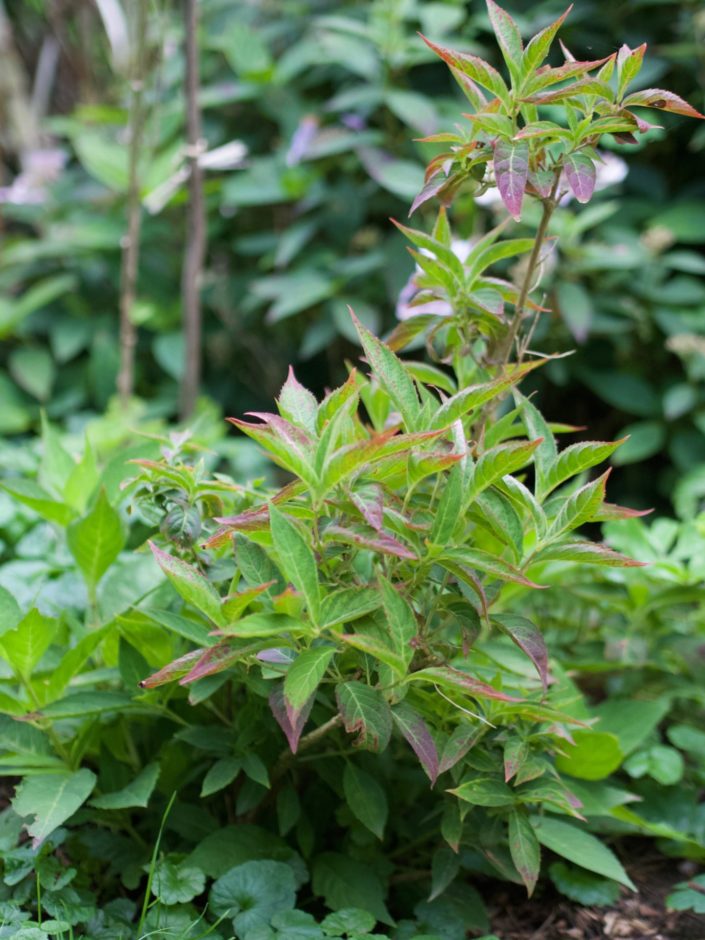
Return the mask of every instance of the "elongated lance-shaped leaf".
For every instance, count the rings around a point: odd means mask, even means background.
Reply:
[[[457,726],[442,749],[439,767],[439,774],[453,768],[470,750],[482,736],[484,732],[480,724],[471,725],[463,723]]]
[[[415,560],[417,557],[414,552],[396,538],[385,532],[366,533],[342,526],[329,526],[323,534],[323,541],[328,542],[336,542],[353,545],[371,550],[377,553],[410,560]]]
[[[391,646],[391,639],[386,640],[367,632],[358,632],[349,634],[341,634],[338,638],[347,645],[370,656],[389,667],[401,677],[405,676],[407,669],[407,659],[398,654]]]
[[[514,141],[501,139],[496,142],[494,153],[494,167],[495,177],[501,198],[510,214],[516,221],[520,221],[524,193],[528,177],[529,165],[529,144],[523,141]]]
[[[561,16],[534,36],[527,45],[523,57],[523,72],[525,76],[529,75],[542,64],[559,29],[572,9],[572,3]]]
[[[579,442],[564,449],[548,469],[541,482],[541,486],[537,485],[537,498],[541,500],[563,482],[604,461],[628,439],[624,438],[614,442]]]
[[[392,644],[399,656],[403,658],[406,662],[410,662],[413,655],[412,641],[418,632],[418,627],[413,610],[408,602],[387,579],[380,575],[379,580],[381,590],[382,602],[387,621],[387,627],[392,640]]]
[[[614,54],[597,60],[583,61],[568,61],[557,67],[547,67],[529,77],[524,88],[524,93],[527,97],[558,83],[583,76],[589,72],[604,65],[614,58]]]
[[[244,647],[223,643],[212,647],[205,651],[185,676],[178,680],[180,685],[186,685],[212,675],[216,675],[225,671],[248,655],[253,655],[262,648],[263,644],[250,644]]]
[[[558,452],[554,436],[548,424],[540,412],[531,401],[515,389],[513,393],[517,404],[520,408],[522,420],[528,437],[535,440],[541,437],[541,443],[534,453],[534,463],[537,482],[539,488],[543,488],[545,479],[556,459]]]
[[[235,418],[227,418],[227,420],[252,439],[261,445],[270,459],[279,466],[303,480],[310,488],[314,489],[318,481],[312,466],[310,457],[303,454],[300,446],[290,446],[285,440],[278,436],[270,425],[248,422]]]
[[[632,881],[613,852],[593,835],[573,824],[546,816],[531,819],[538,841],[547,848],[559,855],[590,871],[612,879],[635,891],[636,889]]]
[[[538,588],[545,587],[530,580],[517,568],[492,554],[481,550],[463,547],[456,549],[447,549],[437,561],[442,565],[445,559],[456,564],[467,566],[475,569],[497,579],[521,584],[527,587]]]
[[[279,398],[277,403],[282,416],[292,422],[297,426],[304,429],[311,435],[315,435],[318,409],[318,404],[314,395],[297,380],[292,366],[290,367],[287,379],[281,390]]]
[[[532,561],[537,563],[547,561],[564,561],[598,565],[610,567],[640,567],[645,565],[646,563],[635,560],[613,550],[604,544],[585,541],[567,541],[546,547],[539,552]]]
[[[509,14],[492,0],[487,0],[487,7],[491,25],[503,56],[512,76],[516,81],[519,77],[523,53],[523,45],[520,33],[516,23]]]
[[[321,627],[328,627],[339,624],[352,622],[372,612],[381,606],[381,598],[377,589],[373,588],[347,587],[327,594],[323,599],[321,607]]]
[[[212,584],[193,566],[176,557],[161,550],[154,543],[148,542],[155,559],[164,573],[184,600],[199,610],[217,626],[223,626],[226,621],[221,605],[221,598]]]
[[[188,673],[207,650],[203,647],[189,652],[180,657],[138,683],[142,689],[152,689],[174,681],[180,679]]]
[[[298,655],[288,670],[284,683],[284,694],[287,706],[296,711],[300,710],[308,699],[314,694],[324,675],[335,652],[335,648],[327,646],[309,648]]]
[[[402,734],[416,754],[431,783],[431,787],[435,784],[439,771],[439,759],[436,745],[427,725],[421,716],[405,701],[392,708],[393,719]]]
[[[343,775],[343,790],[346,802],[353,815],[378,838],[382,840],[388,815],[388,804],[385,792],[375,778],[352,763],[346,763]]]
[[[456,70],[499,98],[505,106],[510,107],[510,100],[509,91],[499,72],[488,63],[478,57],[471,54],[452,50],[435,43],[422,35],[421,37],[428,46],[453,69]]]
[[[498,396],[518,383],[527,374],[534,369],[544,364],[544,360],[537,360],[508,369],[505,374],[494,380],[462,389],[442,404],[437,410],[433,420],[432,426],[439,429],[448,427],[469,412]],[[543,435],[529,433],[530,437],[538,437]]]
[[[382,752],[388,746],[392,729],[392,714],[388,703],[380,691],[360,681],[353,680],[337,685],[336,690],[336,699],[346,732],[357,735],[354,746]]]
[[[593,195],[596,181],[596,169],[592,160],[585,153],[573,153],[566,155],[564,165],[565,175],[571,190],[578,202],[587,203]]]
[[[596,480],[582,487],[566,499],[556,517],[552,520],[546,538],[552,540],[565,533],[575,529],[587,522],[592,521],[604,500],[607,479],[612,470],[608,470]]]
[[[320,589],[316,562],[312,549],[297,527],[274,503],[270,503],[270,523],[273,542],[282,569],[289,580],[304,596],[311,619],[317,624],[320,608]]]
[[[94,507],[85,515],[71,524],[67,531],[67,540],[70,551],[76,560],[89,588],[93,589],[119,554],[125,543],[125,533],[118,513],[110,504],[104,489],[101,489]]]
[[[540,844],[528,817],[522,809],[513,809],[509,816],[509,844],[512,860],[524,883],[529,897],[532,895],[539,876],[541,860]]]
[[[705,119],[705,115],[702,114],[682,98],[672,92],[660,89],[650,88],[630,94],[623,101],[624,107],[647,107],[701,119]]]
[[[456,527],[461,520],[463,505],[463,475],[460,467],[454,467],[446,479],[440,498],[434,512],[434,517],[429,538],[432,543],[440,545],[445,545],[449,542]]]
[[[296,754],[299,742],[302,732],[314,703],[314,695],[300,708],[295,711],[287,707],[282,684],[272,691],[268,700],[273,716],[286,736],[291,752]]]
[[[621,98],[630,82],[636,77],[641,70],[642,65],[647,46],[648,44],[644,43],[632,50],[629,46],[625,44],[620,47],[617,57],[618,79],[618,96]]]
[[[538,673],[545,693],[548,686],[548,653],[543,635],[531,621],[521,616],[510,614],[499,614],[492,617],[492,622],[511,638],[518,647],[530,658]]]
[[[413,381],[405,370],[402,363],[387,346],[374,336],[359,320],[351,310],[351,314],[368,362],[380,383],[387,392],[399,411],[408,430],[416,430],[416,422],[420,409],[420,401]]]
[[[542,443],[542,438],[532,441],[507,442],[500,444],[481,455],[475,464],[472,471],[468,490],[465,495],[465,506],[473,501],[479,494],[499,480],[526,465],[531,459],[534,452]]]
[[[535,240],[526,238],[524,239],[506,239],[496,244],[486,246],[482,251],[472,252],[467,261],[467,283],[471,288],[480,274],[498,261],[531,251]]]
[[[414,682],[418,681],[433,683],[454,690],[460,691],[479,699],[490,699],[507,702],[516,702],[521,700],[513,696],[508,695],[464,672],[455,668],[439,666],[422,669],[412,673],[407,678],[407,682]]]

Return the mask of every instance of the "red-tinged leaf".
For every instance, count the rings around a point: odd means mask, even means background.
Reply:
[[[231,623],[238,619],[243,611],[247,608],[252,601],[265,592],[272,586],[277,583],[276,580],[271,580],[263,584],[254,586],[240,592],[227,596],[222,603],[223,612],[228,623]]]
[[[315,396],[296,379],[293,369],[290,365],[287,379],[281,390],[279,398],[277,403],[282,416],[310,433],[315,435],[318,406]]]
[[[529,897],[532,895],[539,876],[541,861],[540,844],[527,815],[520,809],[512,809],[509,818],[509,844],[512,860],[524,883]]]
[[[311,696],[309,700],[300,709],[295,712],[288,708],[284,696],[283,685],[279,685],[270,695],[268,700],[270,708],[275,719],[286,736],[291,752],[296,754],[302,732],[314,703],[315,695]]]
[[[619,143],[629,145],[636,145],[640,142],[632,133],[627,132],[623,133],[614,133],[615,140]]]
[[[258,531],[268,526],[269,520],[269,511],[267,505],[264,505],[233,516],[216,518],[215,521],[222,525],[227,526],[238,531]]]
[[[632,50],[625,43],[620,49],[617,56],[617,61],[619,78],[618,85],[618,95],[622,96],[627,87],[640,71],[642,66],[647,44],[645,43]]]
[[[531,96],[542,90],[558,83],[582,76],[604,64],[614,57],[614,54],[598,60],[578,61],[572,58],[561,66],[553,68],[547,66],[538,70],[534,77],[529,80],[524,90],[524,95]],[[570,55],[563,45],[564,54]]]
[[[363,491],[358,491],[351,494],[351,499],[353,503],[367,523],[378,533],[382,528],[384,520],[383,512],[384,508],[383,501],[383,494],[381,486],[374,484]]]
[[[476,569],[495,578],[520,584],[537,589],[544,589],[546,585],[537,584],[526,577],[519,569],[500,558],[481,550],[466,548],[459,549],[448,549],[438,559],[438,563],[444,565],[448,561]]]
[[[439,774],[448,771],[462,759],[482,736],[483,731],[476,726],[470,726],[462,724],[457,726],[444,746],[442,752],[439,764]]]
[[[651,514],[655,510],[651,509],[640,510],[604,502],[595,517],[595,521],[607,521],[620,519],[637,518]]]
[[[534,562],[555,561],[562,561],[577,562],[581,564],[593,564],[614,567],[644,567],[646,563],[637,561],[615,551],[603,544],[584,541],[572,541],[550,546],[543,550],[534,558]]]
[[[487,99],[479,87],[469,76],[458,69],[451,67],[450,71],[463,92],[476,111],[480,111],[485,109],[487,105]]]
[[[340,526],[328,526],[323,535],[324,541],[330,541],[353,545],[379,553],[416,561],[417,557],[410,549],[388,533],[380,532],[370,535]]]
[[[310,485],[315,486],[317,481],[310,464],[309,455],[303,453],[300,446],[291,445],[277,435],[269,424],[258,424],[230,417],[225,419],[263,447],[271,460],[279,466],[304,480]]]
[[[505,60],[510,68],[518,70],[523,54],[523,45],[520,32],[512,17],[492,0],[487,0],[487,7],[491,25]]]
[[[565,174],[570,188],[578,202],[582,204],[587,203],[593,195],[596,181],[596,170],[593,161],[586,155],[582,153],[574,153],[566,156],[564,167]]]
[[[193,666],[198,660],[207,650],[202,648],[190,652],[178,658],[143,680],[139,682],[140,688],[147,689],[152,689],[181,678],[188,673]]]
[[[402,350],[413,340],[427,330],[435,326],[444,319],[440,314],[420,314],[401,321],[385,339],[386,345],[394,351]]]
[[[553,90],[534,93],[521,100],[539,105],[561,102],[580,95],[595,95],[609,102],[613,101],[613,92],[610,86],[605,82],[593,77],[587,77]]]
[[[659,89],[650,88],[630,94],[625,98],[623,103],[625,107],[644,107],[653,108],[705,120],[705,115],[702,114],[682,98],[672,92]]]
[[[662,125],[655,124],[645,120],[632,112],[628,111],[621,112],[635,121],[639,132],[644,133],[653,129],[663,129]]]
[[[353,746],[380,752],[386,749],[390,739],[392,728],[392,714],[389,705],[381,692],[365,683],[354,680],[336,686],[336,700],[346,733],[358,735]]]
[[[416,210],[422,205],[431,199],[441,194],[448,182],[448,177],[442,174],[438,174],[425,184],[421,191],[415,196],[408,214],[410,218]]]
[[[504,762],[505,782],[509,782],[518,772],[528,757],[530,752],[529,746],[527,742],[517,737],[513,737],[507,741],[504,747]]]
[[[508,614],[493,616],[493,622],[512,639],[515,644],[527,655],[534,665],[540,678],[545,693],[547,689],[549,680],[548,665],[548,654],[544,638],[538,629],[533,623],[524,617]]]
[[[201,573],[198,569],[182,560],[159,549],[152,541],[148,543],[154,557],[160,567],[181,597],[199,610],[214,623],[219,626],[223,626],[224,618],[221,607],[221,599],[215,588]]]
[[[439,773],[439,759],[436,745],[427,725],[420,715],[406,703],[400,703],[392,709],[393,718],[402,735],[413,749],[430,781],[432,787],[435,783]]]
[[[524,193],[528,177],[529,145],[521,141],[517,142],[501,139],[496,142],[494,153],[494,169],[496,182],[503,201],[507,209],[515,220],[520,221]]]
[[[392,649],[380,638],[369,633],[359,632],[351,634],[342,634],[337,637],[349,646],[366,654],[388,666],[400,676],[406,675],[407,665],[405,659]]]
[[[479,599],[482,616],[487,619],[489,608],[488,601],[481,582],[473,572],[465,566],[444,557],[437,562],[443,567],[450,572],[460,581],[465,584],[473,590]]]
[[[441,667],[430,667],[413,672],[407,677],[407,681],[423,681],[462,691],[477,699],[489,699],[507,702],[518,702],[522,700],[506,694],[458,669],[447,666]]]
[[[534,36],[528,43],[524,53],[523,62],[524,70],[528,74],[542,64],[546,57],[558,30],[572,9],[574,4],[571,4],[561,16]]]
[[[250,654],[254,654],[261,648],[259,644],[242,647],[234,647],[227,643],[223,643],[212,647],[205,651],[188,673],[179,680],[179,685],[186,685],[211,675],[219,674],[232,666],[239,660]]]
[[[306,432],[281,416],[266,412],[246,412],[246,416],[257,418],[272,429],[282,441],[288,445],[297,449],[303,456],[313,445],[313,440]]]
[[[471,54],[455,51],[435,43],[421,35],[424,42],[441,58],[450,66],[460,72],[485,89],[509,104],[509,96],[507,87],[498,71],[489,64],[480,58]]]
[[[550,197],[555,179],[555,175],[552,171],[543,169],[537,170],[530,170],[528,176],[528,180],[530,184],[539,196],[546,198]]]

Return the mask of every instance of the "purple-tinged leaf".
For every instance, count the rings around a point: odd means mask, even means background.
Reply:
[[[312,695],[302,708],[294,711],[287,707],[284,696],[283,684],[272,691],[268,699],[270,708],[275,719],[286,736],[291,752],[296,754],[302,732],[314,703],[315,695]]]
[[[283,665],[287,666],[291,664],[292,660],[292,651],[286,648],[279,648],[275,647],[262,650],[257,653],[257,660],[274,665]]]
[[[478,549],[461,548],[457,549],[447,549],[442,556],[438,558],[438,563],[448,568],[447,561],[476,569],[490,576],[498,579],[512,582],[536,589],[544,589],[548,586],[538,584],[527,578],[522,571],[500,558],[490,553]]]
[[[526,741],[518,737],[515,737],[508,740],[504,747],[504,764],[505,782],[508,782],[517,774],[529,756],[530,750]]]
[[[480,605],[482,616],[486,618],[489,610],[487,597],[482,584],[478,577],[469,568],[450,559],[444,557],[438,561],[440,565],[452,574],[460,581],[468,586],[477,595]]]
[[[527,655],[534,665],[539,675],[545,693],[549,684],[548,661],[548,654],[544,638],[536,626],[530,621],[524,617],[508,614],[501,614],[493,617],[493,622]]]
[[[614,54],[598,60],[578,61],[572,58],[560,66],[556,67],[545,66],[537,70],[534,77],[530,79],[524,91],[525,95],[530,96],[543,89],[564,81],[584,76],[589,72],[604,65],[614,58]],[[565,54],[568,51],[563,46]]]
[[[514,142],[500,138],[496,143],[494,151],[494,169],[496,182],[503,201],[508,211],[516,221],[520,221],[523,198],[528,176],[529,145],[525,142]]]
[[[637,561],[615,551],[603,544],[584,541],[576,541],[572,542],[564,542],[544,548],[534,559],[535,563],[547,561],[568,561],[614,567],[644,567],[646,563]]]
[[[471,54],[455,51],[435,43],[421,35],[424,42],[452,68],[457,70],[488,91],[502,100],[505,104],[509,104],[509,92],[499,72],[488,63],[478,57]]]
[[[648,107],[705,120],[705,116],[698,111],[682,98],[672,92],[659,89],[651,88],[628,95],[624,100],[623,105],[628,108],[633,107]]]
[[[185,601],[198,609],[209,619],[218,626],[222,626],[225,621],[221,606],[221,598],[212,583],[206,579],[198,569],[182,560],[159,549],[153,542],[149,541],[148,544],[157,563],[179,594]]]
[[[436,684],[454,690],[460,690],[478,699],[486,698],[506,702],[518,702],[522,700],[506,694],[458,669],[446,666],[424,668],[408,675],[407,681],[421,681]]]
[[[249,645],[245,647],[234,647],[227,643],[223,643],[212,647],[205,651],[188,673],[179,680],[179,685],[186,685],[203,678],[220,673],[229,668],[246,655],[256,653],[259,649],[260,645]]]
[[[523,62],[524,69],[527,74],[540,66],[545,59],[558,30],[572,9],[574,4],[571,4],[561,16],[534,36],[529,42],[524,53]]]
[[[570,188],[578,202],[582,204],[587,203],[593,195],[596,181],[596,170],[593,161],[586,155],[582,153],[575,153],[566,155],[564,171]]]
[[[529,103],[540,105],[563,101],[581,95],[595,95],[607,101],[612,103],[614,93],[609,85],[605,82],[593,77],[587,77],[550,91],[535,92],[521,99]]]
[[[492,0],[487,0],[487,7],[490,21],[492,28],[505,60],[511,69],[518,69],[522,60],[523,50],[523,45],[520,32],[512,17]]]
[[[637,518],[651,514],[655,510],[651,509],[640,510],[611,503],[603,502],[595,517],[595,521],[607,521],[620,519]]]
[[[190,652],[178,658],[143,680],[139,682],[140,688],[147,689],[152,689],[181,678],[188,673],[193,666],[198,660],[207,650],[202,648]]]
[[[292,367],[290,366],[287,379],[283,386],[277,403],[282,416],[310,433],[315,435],[318,405],[314,395],[297,380]]]
[[[404,737],[416,754],[433,787],[439,774],[439,759],[437,749],[428,727],[420,715],[406,703],[402,703],[392,708],[392,715],[397,726]]]
[[[334,542],[353,545],[379,553],[416,561],[417,556],[413,552],[394,537],[384,532],[380,532],[370,535],[340,526],[328,526],[323,533],[324,542]]]
[[[621,113],[631,118],[636,122],[638,132],[645,133],[650,130],[654,129],[658,130],[663,129],[662,125],[655,124],[645,120],[639,116],[630,111],[625,111]]]
[[[235,515],[224,517],[218,517],[214,520],[222,525],[226,526],[239,531],[258,531],[269,526],[269,510],[266,504]]]
[[[299,450],[302,455],[313,446],[313,440],[306,432],[281,416],[272,413],[271,412],[246,412],[246,416],[257,418],[273,430],[278,437],[286,444]]]
[[[444,746],[441,755],[439,766],[439,774],[448,771],[460,761],[479,740],[483,732],[476,726],[470,726],[462,724],[457,726]]]
[[[249,605],[254,600],[263,593],[267,592],[270,587],[277,583],[276,580],[271,580],[263,584],[255,586],[228,596],[223,600],[222,605],[224,615],[228,623],[231,623],[238,619],[242,613]]]
[[[392,728],[392,712],[386,700],[380,691],[364,683],[354,680],[336,686],[336,698],[340,715],[346,732],[357,735],[353,746],[381,752],[386,748],[390,739]]]
[[[509,846],[512,860],[524,883],[529,897],[532,895],[539,876],[541,861],[540,843],[528,818],[524,811],[520,809],[513,809],[510,814],[509,821]]]
[[[361,491],[352,492],[351,500],[371,528],[378,532],[382,529],[384,519],[383,514],[384,509],[382,488],[377,483]]]

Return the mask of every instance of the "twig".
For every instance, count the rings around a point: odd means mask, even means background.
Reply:
[[[117,380],[118,393],[123,406],[127,404],[134,391],[135,351],[137,336],[133,315],[136,294],[139,263],[142,207],[141,202],[139,163],[146,113],[144,101],[144,82],[147,21],[147,0],[136,0],[135,43],[130,72],[129,139],[128,163],[127,230],[122,240],[120,303],[120,365]]]
[[[186,66],[185,87],[187,138],[187,161],[190,169],[187,220],[187,232],[182,279],[182,296],[185,342],[184,373],[181,390],[181,416],[186,419],[193,412],[200,386],[201,364],[202,320],[200,298],[200,290],[205,248],[205,211],[203,193],[202,172],[198,160],[203,144],[201,138],[201,118],[198,100],[199,82],[197,28],[197,0],[184,0]]]

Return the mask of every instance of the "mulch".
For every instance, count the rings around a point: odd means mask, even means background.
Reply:
[[[676,883],[688,879],[693,873],[688,864],[656,856],[641,858],[637,864],[628,866],[630,875],[637,886],[638,893],[624,891],[617,904],[607,907],[578,907],[548,888],[540,897],[529,901],[511,889],[498,895],[489,906],[492,931],[502,940],[705,940],[705,916],[686,911],[680,912],[666,910],[665,899]]]

